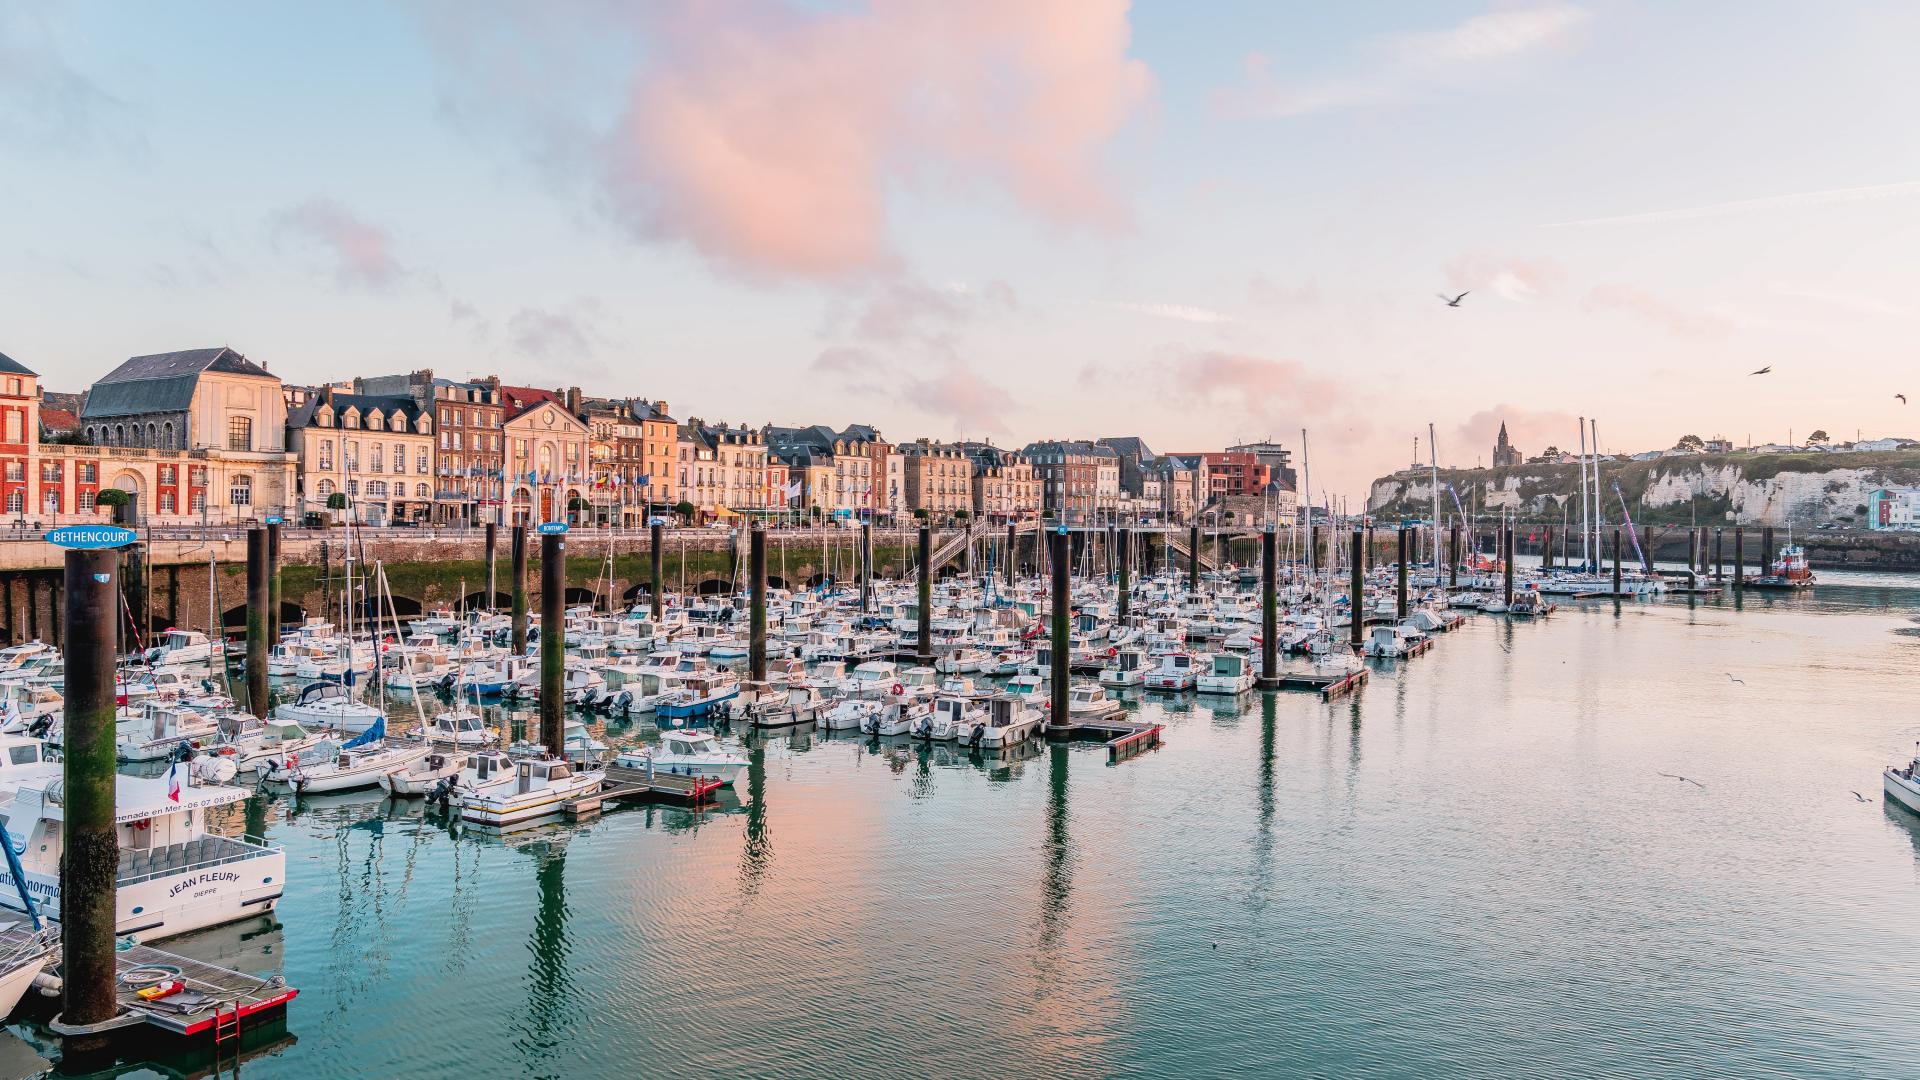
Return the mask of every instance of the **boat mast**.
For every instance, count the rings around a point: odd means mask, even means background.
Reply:
[[[1592,465],[1592,485],[1593,513],[1591,519],[1591,527],[1593,531],[1593,548],[1595,563],[1595,572],[1598,573],[1601,546],[1600,539],[1602,494],[1600,489],[1599,446],[1597,431],[1597,420],[1588,420],[1591,431]]]
[[[1310,471],[1310,454],[1308,448],[1308,430],[1303,427],[1301,431],[1302,461],[1302,488],[1307,497],[1302,503],[1306,516],[1307,532],[1312,533],[1313,501],[1311,494]],[[1308,543],[1306,553],[1306,570],[1311,580],[1316,574],[1314,545]]]
[[[1589,560],[1588,543],[1589,538],[1586,457],[1586,421],[1584,417],[1578,418],[1580,437],[1580,448],[1579,461],[1580,485],[1582,541],[1580,549],[1582,572],[1593,573],[1593,568]]]
[[[1429,442],[1431,494],[1432,508],[1430,523],[1432,562],[1437,575],[1440,564],[1439,529],[1439,509],[1440,505],[1438,494],[1437,451],[1435,445],[1435,430],[1433,422],[1429,422]]]

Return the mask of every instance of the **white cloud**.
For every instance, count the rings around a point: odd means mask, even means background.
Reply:
[[[1920,180],[1880,185],[1823,190],[1725,202],[1694,207],[1548,223],[1540,227],[1556,228],[1659,223],[1692,220],[1768,210],[1839,204],[1874,199],[1920,195]]]
[[[1099,307],[1132,312],[1153,317],[1205,325],[1219,325],[1237,322],[1232,316],[1207,308],[1184,304],[1095,300],[1088,303]]]
[[[1266,57],[1256,53],[1246,59],[1247,84],[1216,98],[1222,105],[1273,117],[1294,117],[1401,97],[1424,86],[1461,79],[1489,65],[1511,60],[1564,44],[1592,17],[1588,10],[1565,2],[1479,14],[1447,29],[1401,35],[1375,44],[1376,59],[1357,74],[1299,85],[1279,85],[1272,79]]]

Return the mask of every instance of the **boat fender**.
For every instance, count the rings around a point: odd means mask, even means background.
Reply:
[[[902,695],[904,692],[904,686],[900,683],[897,682],[891,685],[891,693],[896,696]]]

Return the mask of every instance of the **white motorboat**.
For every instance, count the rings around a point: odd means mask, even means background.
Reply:
[[[276,706],[275,716],[311,728],[328,728],[344,734],[357,734],[368,730],[384,719],[384,714],[374,705],[353,699],[349,688],[337,683],[320,682],[306,686],[296,700]]]
[[[206,634],[196,631],[171,628],[158,636],[153,646],[147,650],[144,657],[148,665],[153,667],[205,663],[209,662],[214,654],[214,645]]]
[[[933,718],[929,728],[929,737],[937,740],[954,739],[963,744],[972,744],[984,739],[983,729],[987,723],[990,712],[984,704],[969,697],[943,695],[936,700]]]
[[[615,764],[625,767],[719,780],[724,787],[732,785],[737,775],[748,766],[747,759],[726,749],[711,732],[679,730],[662,733],[658,746],[625,750],[615,758]]]
[[[496,733],[487,727],[483,717],[479,713],[461,706],[437,713],[428,720],[421,732],[422,737],[433,744],[464,749],[490,745],[496,740]]]
[[[116,755],[120,761],[145,762],[164,760],[176,753],[181,743],[213,739],[218,733],[218,723],[211,717],[185,709],[149,704],[137,718],[118,722],[116,740]]]
[[[1162,654],[1159,658],[1159,666],[1144,674],[1142,682],[1147,689],[1180,691],[1194,689],[1204,658],[1188,652],[1173,652]]]
[[[563,720],[562,749],[564,758],[578,766],[593,767],[602,764],[610,755],[608,744],[592,736],[586,725],[576,720]],[[508,749],[509,754],[517,759],[531,760],[547,757],[546,747],[536,737],[515,741]],[[539,735],[536,723],[529,735]]]
[[[1883,788],[1888,798],[1916,814],[1920,814],[1920,753],[1916,753],[1916,757],[1904,766],[1888,766],[1883,772]]]
[[[889,661],[868,661],[857,665],[841,684],[840,689],[850,697],[877,697],[894,691],[894,687],[902,682],[897,665]]]
[[[218,732],[215,747],[233,749],[236,769],[242,773],[258,771],[272,758],[285,759],[315,746],[328,737],[326,733],[311,733],[295,722],[271,718],[264,721],[242,713],[226,713],[217,717]]]
[[[242,802],[253,793],[237,787],[196,785],[184,763],[157,777],[115,776],[115,827],[119,850],[116,932],[149,941],[262,914],[273,910],[285,886],[285,856],[279,848],[208,833],[209,810]],[[62,778],[51,776],[19,784],[6,813],[5,839],[19,851],[26,888],[44,915],[60,917],[59,870],[64,834],[64,786]],[[0,905],[23,909],[12,873],[0,866]]]
[[[865,734],[883,736],[894,736],[911,734],[922,719],[930,717],[933,710],[933,702],[927,699],[902,696],[891,698],[883,704],[879,712],[862,718],[860,730]]]
[[[870,718],[876,720],[882,714],[882,706],[880,702],[863,698],[847,697],[814,721],[821,730],[861,730]]]
[[[391,795],[398,797],[420,797],[429,794],[442,781],[459,775],[465,765],[465,755],[454,751],[438,749],[431,751],[404,768],[381,774],[379,778],[380,786]]]
[[[1200,672],[1196,679],[1195,687],[1198,693],[1219,694],[1238,694],[1250,690],[1255,684],[1255,676],[1249,658],[1238,654],[1223,653],[1212,655],[1210,666]]]
[[[32,985],[36,977],[55,960],[59,941],[57,929],[47,928],[20,939],[10,940],[0,951],[0,1020],[6,1019]]]
[[[568,761],[550,758],[518,760],[510,781],[485,786],[476,791],[460,793],[460,811],[464,821],[497,828],[520,824],[558,814],[566,802],[600,791],[603,777],[599,771],[579,771]]]
[[[979,728],[981,744],[988,747],[1004,747],[1024,742],[1038,732],[1044,721],[1044,715],[1040,710],[1021,698],[1010,694],[1000,694],[988,700],[986,722]]]
[[[334,744],[330,739],[290,758],[269,759],[262,775],[263,783],[298,794],[315,794],[368,788],[380,785],[385,774],[409,768],[431,751],[427,744],[414,742],[387,743],[384,739],[384,720],[346,744]]]
[[[1068,704],[1070,716],[1075,719],[1098,719],[1124,711],[1124,704],[1107,696],[1105,688],[1095,685],[1078,684],[1069,687]]]
[[[1144,650],[1136,648],[1112,649],[1106,666],[1101,669],[1097,677],[1101,685],[1111,687],[1143,686],[1150,669],[1147,655]]]

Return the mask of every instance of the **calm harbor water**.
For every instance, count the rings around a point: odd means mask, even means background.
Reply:
[[[1920,576],[1832,574],[1810,595],[1570,605],[1540,624],[1475,618],[1422,658],[1383,668],[1355,699],[1327,704],[1310,695],[1146,699],[1136,712],[1169,725],[1164,749],[1114,767],[1096,745],[1032,747],[1004,759],[915,744],[803,735],[753,741],[751,778],[716,812],[636,808],[508,837],[486,836],[375,794],[263,801],[253,812],[289,854],[289,889],[277,919],[162,945],[285,976],[301,991],[280,1044],[244,1064],[248,1077],[983,1076],[1878,1076],[1915,1075],[1913,956],[1920,955],[1920,819],[1881,804],[1878,772],[1920,739]],[[614,743],[651,737],[644,722],[607,734]]]

